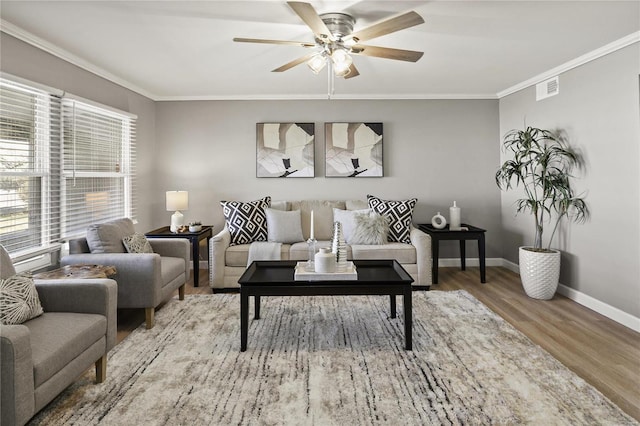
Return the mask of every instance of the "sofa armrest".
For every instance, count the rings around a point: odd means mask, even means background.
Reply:
[[[415,285],[426,286],[431,286],[432,282],[432,261],[431,238],[428,234],[412,226],[411,225],[410,236],[411,244],[416,248],[416,261],[418,272],[418,281]]]
[[[191,245],[189,239],[177,238],[149,238],[148,240],[154,252],[164,257],[170,257],[183,258],[185,262],[186,279],[189,278],[190,265],[191,255],[190,257],[191,249]]]
[[[116,281],[109,279],[62,279],[40,280],[34,280],[44,312],[64,312],[87,313],[104,315],[107,319],[107,351],[115,346],[117,329],[117,293],[118,287]]]
[[[129,308],[156,307],[161,301],[161,292],[162,284],[160,255],[156,253],[151,254],[145,253],[104,253],[100,254],[74,254],[63,257],[60,262],[61,266],[76,264],[99,264],[107,266],[115,266],[117,275],[110,277],[118,283],[118,308]]]
[[[31,346],[29,329],[23,325],[1,325],[0,330],[0,378],[0,425],[25,424],[35,412],[35,388]]]
[[[226,249],[229,247],[231,239],[230,233],[226,227],[210,239],[209,267],[210,274],[209,277],[209,285],[213,288],[220,288],[224,287],[224,280]]]

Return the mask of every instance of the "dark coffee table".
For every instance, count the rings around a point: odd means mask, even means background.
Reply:
[[[241,318],[241,351],[246,351],[247,343],[249,319],[249,297],[254,296],[255,304],[254,319],[260,319],[260,296],[305,296],[328,295],[390,295],[390,318],[396,318],[396,295],[403,295],[403,301],[405,336],[405,350],[412,350],[412,278],[396,260],[354,260],[358,276],[356,280],[314,281],[298,281],[294,279],[294,271],[297,261],[254,261],[247,269],[239,279],[241,304],[240,308]]]

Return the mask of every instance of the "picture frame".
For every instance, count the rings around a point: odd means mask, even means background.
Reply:
[[[273,122],[274,123],[256,123],[256,177],[263,178],[295,178],[308,177],[313,178],[315,174],[315,123]]]
[[[369,177],[384,177],[383,146],[383,122],[334,122],[325,124],[325,177],[352,177],[356,178]]]

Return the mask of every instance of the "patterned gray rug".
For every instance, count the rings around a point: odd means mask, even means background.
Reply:
[[[183,303],[174,299],[157,312],[156,325],[152,330],[138,329],[110,352],[107,382],[95,386],[92,373],[86,374],[32,420],[32,424],[55,425],[203,425],[218,424],[311,425],[442,424],[564,424],[568,425],[637,424],[614,404],[466,292],[414,292],[414,351],[404,351],[403,317],[388,319],[388,297],[315,297],[263,298],[261,319],[250,323],[248,351],[240,354],[239,298],[237,294],[189,295]]]

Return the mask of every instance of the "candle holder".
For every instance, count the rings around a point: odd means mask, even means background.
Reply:
[[[308,248],[308,259],[306,268],[308,272],[313,272],[315,271],[315,267],[314,260],[316,252],[316,246],[317,240],[314,238],[310,238],[307,240]]]

